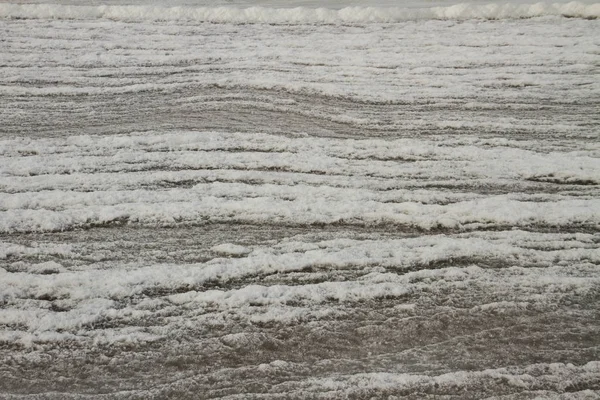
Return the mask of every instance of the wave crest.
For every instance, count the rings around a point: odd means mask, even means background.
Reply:
[[[278,8],[256,7],[243,8],[227,7],[181,7],[137,6],[76,6],[49,4],[0,4],[0,18],[19,19],[105,19],[129,21],[171,21],[175,20],[220,23],[310,24],[344,24],[389,23],[416,20],[458,20],[481,19],[487,20],[531,18],[549,16],[557,16],[592,19],[600,18],[600,3],[592,4],[584,4],[577,1],[564,4],[501,4],[497,3],[485,5],[461,4],[443,7],[419,8],[349,7],[337,10],[322,8]]]

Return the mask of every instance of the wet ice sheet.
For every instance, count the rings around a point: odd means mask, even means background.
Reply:
[[[463,19],[321,25],[207,24],[190,21],[63,20],[1,20],[0,119],[0,398],[77,398],[86,395],[102,398],[286,398],[440,397],[591,398],[598,395],[599,298],[600,283],[598,98],[598,21],[552,17],[494,21]]]

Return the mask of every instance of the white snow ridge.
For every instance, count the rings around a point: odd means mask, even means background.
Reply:
[[[592,1],[537,4],[427,1],[340,1],[315,4],[312,0],[215,0],[56,1],[53,5],[34,0],[0,5],[0,399],[290,399],[594,399],[600,397],[600,231],[599,4]]]

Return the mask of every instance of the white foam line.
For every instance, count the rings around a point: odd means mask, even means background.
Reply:
[[[0,232],[13,232],[58,231],[93,225],[101,225],[124,221],[154,226],[172,226],[180,223],[227,222],[309,224],[328,224],[345,223],[363,225],[395,224],[416,227],[428,230],[436,228],[457,228],[470,229],[482,226],[513,226],[525,227],[533,225],[563,226],[575,224],[600,225],[600,200],[568,200],[540,203],[511,200],[507,195],[443,205],[427,204],[408,202],[398,204],[369,201],[333,201],[304,196],[293,201],[263,197],[234,200],[212,197],[201,197],[197,200],[184,202],[134,203],[99,206],[81,206],[63,211],[16,209],[0,212]]]
[[[215,280],[226,281],[256,275],[291,272],[322,265],[339,269],[369,267],[373,265],[400,268],[409,268],[415,265],[428,264],[451,258],[494,259],[508,259],[509,264],[531,267],[528,273],[535,273],[533,266],[547,267],[555,262],[600,262],[600,249],[585,248],[585,240],[591,240],[591,235],[580,235],[573,248],[556,251],[546,251],[523,248],[519,244],[529,245],[537,242],[544,243],[550,239],[563,240],[566,235],[543,235],[537,240],[537,234],[516,231],[514,241],[510,233],[497,234],[498,242],[480,238],[458,238],[441,235],[398,240],[364,241],[341,239],[314,243],[286,242],[272,248],[257,248],[244,259],[217,258],[202,264],[176,265],[154,265],[133,270],[109,269],[64,272],[52,275],[34,275],[21,272],[12,273],[0,268],[0,292],[7,298],[35,298],[46,296],[76,300],[99,298],[122,298],[134,296],[149,288],[177,288],[183,285],[196,285]],[[384,275],[368,278],[373,282],[389,280],[408,283],[415,275],[438,275],[437,271],[421,271],[396,277]],[[11,244],[3,244],[4,250],[16,254],[30,254],[29,248],[22,247],[11,249]],[[547,268],[544,273],[549,277],[553,274]]]
[[[349,7],[338,10],[322,8],[277,8],[255,7],[244,8],[224,7],[201,7],[197,8],[181,7],[131,6],[77,6],[46,4],[0,4],[0,17],[7,18],[46,19],[105,19],[129,21],[186,21],[222,23],[311,24],[345,24],[384,23],[418,20],[438,19],[447,20],[532,18],[546,16],[561,16],[585,18],[600,18],[600,4],[587,5],[579,2],[572,2],[565,4],[508,4],[494,3],[486,5],[460,4],[444,7],[421,8],[413,9],[407,8]]]
[[[459,387],[466,391],[479,389],[486,386],[490,381],[496,382],[500,380],[507,386],[519,391],[536,391],[541,387],[560,392],[564,392],[565,382],[581,381],[596,379],[600,371],[600,362],[592,361],[580,366],[560,363],[546,364],[535,364],[524,367],[513,367],[483,370],[479,371],[466,371],[454,372],[436,376],[412,374],[401,374],[381,372],[375,373],[362,373],[351,375],[341,375],[319,378],[312,378],[305,380],[281,384],[272,389],[275,393],[283,390],[289,395],[327,392],[330,396],[356,395],[363,394],[367,390],[391,390],[403,393],[426,393],[430,391],[442,394],[447,390],[452,391]],[[285,370],[288,363],[273,364],[272,369]],[[581,398],[596,397],[591,390],[583,393]],[[552,399],[560,396],[552,394]],[[237,397],[232,396],[227,398],[232,399]],[[541,397],[547,398],[540,392]]]
[[[27,344],[37,341],[96,340],[107,342],[154,340],[166,333],[159,329],[145,333],[132,326],[130,331],[82,329],[99,322],[109,320],[125,323],[149,318],[169,307],[177,307],[189,314],[232,310],[244,318],[258,321],[294,319],[311,312],[315,305],[330,301],[351,302],[391,296],[419,295],[421,289],[427,288],[427,294],[453,286],[475,285],[480,289],[502,287],[511,289],[517,296],[514,301],[487,303],[472,312],[484,312],[522,308],[523,302],[552,303],[564,290],[576,288],[581,293],[594,289],[600,283],[593,273],[593,264],[600,262],[600,252],[593,247],[594,235],[541,234],[516,231],[510,232],[489,232],[471,237],[449,237],[444,235],[394,240],[361,240],[340,239],[317,242],[284,241],[272,246],[244,249],[245,258],[217,258],[202,264],[176,265],[155,265],[132,269],[95,269],[91,266],[81,271],[67,271],[56,263],[29,266],[27,272],[8,272],[0,267],[0,291],[3,308],[0,312],[0,323],[8,328],[0,335],[0,341]],[[338,271],[352,269],[362,271],[364,275],[352,281],[315,283],[297,286],[281,284],[271,286],[249,285],[239,289],[195,291],[149,298],[145,291],[177,291],[184,287],[195,287],[210,281],[228,282],[233,279],[292,273],[320,265]],[[511,267],[487,270],[477,266],[422,269],[401,274],[386,272],[381,267],[391,267],[402,270],[417,265],[421,268],[432,263],[466,257],[473,260],[507,259]],[[41,249],[36,253],[29,248],[0,243],[0,253],[19,255],[43,254],[54,249]],[[552,245],[561,250],[533,250],[528,246]],[[67,310],[57,313],[49,308],[50,302]],[[51,266],[56,273],[49,275],[40,275],[43,269]],[[251,304],[273,307],[267,314]],[[169,331],[182,328],[177,321],[172,321]],[[309,308],[290,306],[288,302],[300,303]],[[215,248],[232,248],[232,244],[223,244]],[[18,332],[10,329],[26,326]]]
[[[322,172],[335,175],[390,178],[407,178],[423,177],[426,171],[429,180],[448,179],[456,175],[456,170],[449,174],[448,168],[460,168],[465,177],[484,179],[527,179],[547,176],[565,181],[586,180],[599,183],[600,162],[595,151],[543,153],[498,145],[490,148],[479,147],[474,143],[452,140],[348,140],[313,138],[290,138],[261,134],[230,134],[214,132],[183,132],[178,134],[116,136],[109,138],[89,136],[77,136],[66,139],[39,140],[21,139],[0,141],[0,184],[5,185],[5,190],[11,192],[11,176],[63,174],[76,174],[90,172],[130,172],[148,168],[155,170],[162,168],[191,169],[267,169],[303,173]],[[266,158],[264,152],[270,152]]]

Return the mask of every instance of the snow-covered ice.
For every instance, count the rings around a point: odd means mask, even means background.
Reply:
[[[0,3],[0,399],[295,398],[430,398],[591,399],[600,397],[600,79],[600,4],[593,1],[540,3],[468,1],[329,1],[296,0],[56,1]]]

